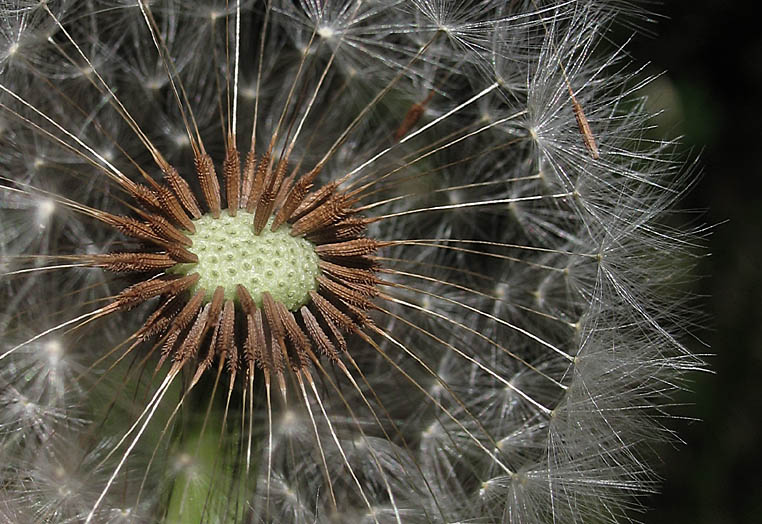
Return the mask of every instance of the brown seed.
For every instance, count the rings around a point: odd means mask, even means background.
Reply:
[[[184,211],[179,201],[172,190],[168,187],[164,185],[157,185],[157,193],[162,206],[159,208],[165,212],[166,216],[170,217],[176,222],[192,233],[195,232],[195,227],[189,216]]]
[[[124,310],[127,310],[158,295],[165,294],[177,294],[189,288],[199,281],[200,276],[196,273],[175,279],[155,279],[143,281],[128,287],[118,294],[113,303],[114,307]]]
[[[286,335],[293,345],[296,351],[296,360],[291,364],[297,369],[304,369],[307,365],[309,361],[308,355],[312,348],[306,336],[296,321],[293,314],[280,302],[276,302],[275,306],[281,322],[285,329]]]
[[[257,361],[256,351],[257,349],[255,329],[253,316],[246,314],[246,336],[244,340],[244,360],[247,365],[247,369],[252,369]]]
[[[313,340],[320,349],[321,353],[334,361],[339,361],[339,355],[334,345],[323,330],[318,321],[306,306],[302,306],[300,310],[303,319],[308,332]]]
[[[240,159],[239,154],[234,144],[234,138],[229,139],[230,145],[228,146],[223,164],[223,173],[225,180],[228,210],[229,216],[236,216],[237,210],[239,206],[240,184]]]
[[[216,342],[219,330],[219,315],[216,320],[210,318],[209,322],[213,323],[214,329],[205,357],[198,365],[194,376],[191,383],[197,382],[200,377],[211,365],[217,352]]]
[[[247,314],[253,315],[257,309],[256,305],[246,287],[240,284],[236,284],[236,294],[242,307],[243,311]]]
[[[206,290],[202,288],[196,291],[196,292],[182,309],[173,322],[171,328],[172,330],[177,329],[178,331],[186,328],[197,314],[204,302],[206,294]]]
[[[250,150],[247,154],[244,164],[243,172],[240,207],[248,209],[248,204],[253,182],[254,180],[256,164],[256,157],[254,151]]]
[[[221,210],[220,191],[219,183],[211,157],[207,153],[202,153],[194,158],[194,163],[196,170],[205,199],[211,213],[214,218],[219,218]]]
[[[208,320],[210,309],[210,304],[207,304],[196,318],[185,338],[181,343],[178,350],[173,355],[173,361],[184,363],[195,357],[203,337],[206,332],[206,327]]]
[[[319,245],[315,247],[315,252],[322,257],[358,257],[368,255],[375,253],[378,249],[386,244],[367,238],[361,238],[343,242]]]
[[[137,200],[153,208],[160,208],[161,205],[158,197],[154,190],[147,186],[142,184],[131,183],[128,187],[128,189]]]
[[[209,324],[207,327],[207,329],[211,328],[213,324],[221,320],[219,317],[222,311],[223,306],[224,302],[224,288],[218,285],[213,294],[211,302],[210,301],[211,306],[209,316]]]
[[[279,380],[281,380],[284,368],[285,368],[288,362],[287,351],[286,353],[285,342],[283,339],[278,339],[273,335],[271,333],[271,345],[270,343],[273,366],[276,375],[279,375]]]
[[[220,328],[218,338],[218,346],[223,355],[227,355],[227,363],[228,371],[234,375],[238,369],[238,353],[234,338],[235,330],[235,308],[232,300],[226,300],[224,304],[220,321]]]
[[[262,193],[256,208],[253,226],[254,233],[257,235],[261,233],[270,217],[272,208],[274,204],[275,196],[273,192],[266,188]]]
[[[257,206],[255,214],[254,229],[255,234],[259,234],[264,228],[272,213],[276,200],[278,194],[285,175],[286,165],[285,161],[281,161],[268,175],[265,181],[263,190]]]
[[[350,216],[337,222],[306,235],[307,240],[317,243],[336,243],[356,239],[362,237],[365,233],[367,229],[367,225],[374,220],[364,217]]]
[[[162,357],[158,363],[157,368],[161,366],[164,360],[171,354],[175,344],[179,338],[181,333],[196,317],[202,306],[206,291],[202,288],[197,291],[175,318],[168,329],[168,334],[163,346],[161,353]]]
[[[146,219],[150,226],[156,234],[164,239],[168,242],[177,242],[186,246],[191,246],[192,242],[187,236],[170,223],[167,219],[160,215],[153,213],[149,213],[138,211],[141,216]]]
[[[96,216],[100,220],[116,229],[126,235],[136,239],[148,241],[158,245],[163,245],[167,242],[158,235],[154,231],[150,224],[145,223],[130,217],[120,216],[103,212],[99,212]]]
[[[347,199],[344,194],[333,194],[331,197],[308,213],[297,220],[292,227],[291,234],[294,236],[304,235],[339,221],[352,212]]]
[[[260,199],[264,188],[265,178],[269,169],[271,158],[270,154],[265,154],[260,160],[257,166],[254,178],[251,187],[246,208],[249,213],[253,213],[259,204]]]
[[[291,218],[294,212],[304,200],[305,197],[311,188],[315,178],[319,172],[318,169],[314,169],[301,177],[294,185],[289,192],[283,204],[276,215],[272,227],[273,232],[284,223]]]
[[[226,361],[228,372],[231,376],[231,384],[234,383],[236,375],[238,371],[239,367],[239,363],[238,348],[234,340],[230,345],[225,353],[223,353],[226,357]]]
[[[167,254],[157,253],[127,253],[114,253],[93,255],[91,258],[93,266],[105,268],[110,271],[119,272],[130,272],[135,271],[142,272],[159,270],[168,268],[178,263]]]
[[[337,324],[342,330],[350,332],[358,330],[359,326],[347,315],[338,309],[331,301],[314,291],[310,291],[310,296],[313,302],[322,316],[327,321],[331,321]]]
[[[167,244],[165,247],[168,253],[172,258],[178,262],[185,263],[197,263],[199,260],[197,255],[189,251],[183,247],[176,244]]]
[[[338,185],[336,182],[332,182],[323,186],[314,192],[306,196],[302,202],[293,213],[291,218],[294,219],[298,218],[308,213],[331,196],[335,192]]]
[[[191,215],[195,219],[201,218],[202,214],[199,204],[189,185],[185,179],[179,175],[177,171],[173,166],[168,165],[163,170],[166,182],[168,183],[183,206]]]
[[[289,176],[285,178],[281,185],[275,198],[273,210],[279,210],[284,203],[291,189],[293,184],[296,177],[296,172],[292,172]],[[271,230],[275,231],[277,228]]]
[[[264,329],[264,324],[263,315],[261,310],[257,310],[252,317],[253,317],[253,326],[254,332],[253,346],[254,356],[262,369],[267,373],[273,371],[274,367],[271,350],[267,346],[267,340]]]
[[[266,320],[271,332],[276,339],[280,341],[285,337],[285,332],[276,309],[275,302],[270,293],[265,291],[262,295],[262,304],[264,312],[264,319]]]
[[[171,321],[181,311],[180,302],[177,298],[178,295],[173,295],[160,305],[146,320],[143,325],[136,333],[136,338],[141,342],[161,333],[166,329]]]
[[[320,269],[336,280],[344,280],[350,282],[354,282],[369,285],[375,285],[380,281],[372,270],[344,266],[320,259],[318,264]]]
[[[262,302],[264,314],[263,320],[267,323],[271,336],[271,348],[273,367],[277,374],[281,374],[284,367],[284,361],[288,359],[285,343],[285,330],[281,322],[275,306],[275,302],[267,291],[262,294],[263,302]]]
[[[372,303],[367,297],[374,297],[378,295],[378,289],[374,286],[369,286],[357,283],[353,283],[351,288],[341,283],[337,282],[322,275],[317,277],[318,284],[321,288],[329,291],[343,302],[347,304],[355,305],[364,310],[372,309]]]

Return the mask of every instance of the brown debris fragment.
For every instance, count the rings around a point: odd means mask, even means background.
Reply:
[[[395,142],[399,142],[417,123],[423,114],[425,109],[424,104],[417,103],[412,105],[406,114],[402,122],[396,131],[394,137]]]
[[[424,112],[426,107],[433,97],[435,92],[431,90],[425,99],[419,103],[413,104],[406,114],[401,124],[394,135],[395,142],[399,141],[417,124]]]
[[[588,152],[592,158],[597,160],[600,156],[596,141],[586,116],[581,105],[578,101],[570,85],[566,85],[571,98],[573,107],[573,111],[578,125],[579,130],[583,138],[583,141]]]

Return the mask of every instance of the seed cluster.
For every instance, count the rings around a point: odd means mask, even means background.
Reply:
[[[319,167],[298,178],[296,173],[286,176],[287,158],[274,163],[267,154],[258,159],[250,152],[242,168],[237,151],[229,146],[222,166],[228,208],[225,211],[213,160],[200,150],[195,157],[196,173],[208,214],[204,214],[192,189],[171,165],[164,165],[164,183],[151,181],[152,188],[132,183],[128,189],[139,205],[136,217],[101,214],[98,218],[132,237],[158,248],[142,252],[95,255],[89,263],[115,271],[143,272],[145,279],[120,292],[103,313],[129,309],[158,296],[159,304],[136,335],[137,343],[159,336],[162,358],[181,364],[196,362],[196,378],[216,360],[225,363],[233,378],[242,365],[251,374],[256,367],[264,371],[268,381],[273,372],[282,385],[284,369],[302,370],[320,354],[338,362],[347,347],[344,334],[359,331],[370,322],[368,312],[374,307],[372,299],[379,295],[375,253],[382,244],[364,236],[369,219],[357,215],[352,197],[341,190],[335,182],[311,191]]]

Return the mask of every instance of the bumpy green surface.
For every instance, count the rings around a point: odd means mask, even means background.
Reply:
[[[208,300],[217,286],[224,286],[226,298],[235,299],[237,283],[245,286],[258,306],[261,306],[262,293],[268,291],[276,301],[280,301],[290,310],[295,311],[309,300],[309,292],[316,289],[316,278],[319,274],[318,258],[311,243],[305,239],[290,236],[288,225],[283,225],[275,232],[271,232],[269,223],[259,236],[253,233],[254,215],[241,211],[233,218],[223,211],[218,220],[207,214],[195,221],[196,233],[187,235],[193,240],[193,246],[188,249],[199,257],[199,262],[192,264],[179,264],[170,271],[177,274],[198,273],[201,277],[194,291],[199,288],[206,288]]]

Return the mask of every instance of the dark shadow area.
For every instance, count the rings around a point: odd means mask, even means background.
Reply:
[[[652,59],[651,72],[668,71],[661,79],[667,99],[661,105],[670,108],[664,118],[671,122],[675,133],[684,135],[684,143],[699,153],[704,176],[699,184],[687,197],[682,207],[707,210],[702,221],[716,225],[707,240],[710,256],[701,261],[696,292],[704,296],[703,309],[711,319],[700,337],[711,346],[710,350],[692,343],[693,351],[714,353],[709,362],[714,374],[697,375],[692,385],[694,394],[686,394],[682,400],[693,403],[681,412],[702,421],[674,424],[685,444],[662,450],[663,493],[645,502],[654,509],[637,518],[649,523],[737,524],[762,522],[762,484],[756,474],[762,459],[762,279],[762,171],[760,156],[762,146],[762,66],[762,32],[758,19],[736,2],[711,0],[671,0],[654,8],[667,17],[656,24],[657,38],[638,37],[629,49],[636,60]]]

